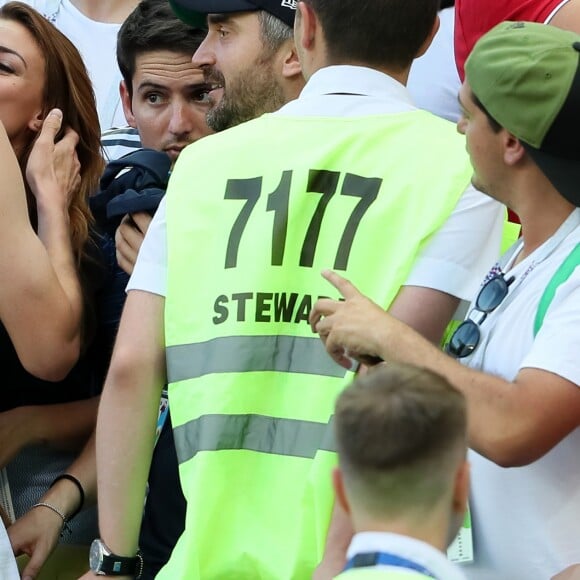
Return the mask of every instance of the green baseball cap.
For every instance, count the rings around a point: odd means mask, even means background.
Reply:
[[[580,35],[548,25],[526,22],[502,22],[478,40],[465,65],[466,79],[473,93],[492,117],[503,127],[520,140],[534,161],[563,197],[580,207]]]

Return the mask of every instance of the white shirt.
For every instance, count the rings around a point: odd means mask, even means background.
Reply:
[[[503,468],[474,452],[470,452],[472,491],[471,505],[474,536],[474,565],[466,566],[464,570],[468,578],[475,580],[545,580],[570,565],[580,561],[580,429],[576,429],[542,458],[525,467]],[[522,368],[537,368],[560,376],[580,386],[580,266],[557,290],[538,333],[534,340],[533,325],[541,296],[556,270],[580,241],[580,209],[575,214],[578,225],[548,257],[540,262],[541,255],[549,241],[510,270],[508,276],[515,276],[508,296],[480,327],[482,334],[480,344],[469,358],[464,359],[469,366],[512,381]],[[558,419],[546,416],[546,422]]]
[[[3,580],[19,580],[20,576],[18,572],[11,545],[2,520],[0,520],[0,577]]]
[[[435,235],[415,263],[406,285],[434,288],[466,300],[471,299],[488,267],[497,259],[504,214],[503,206],[469,186],[465,191],[449,219]],[[416,109],[406,88],[389,76],[369,68],[349,66],[332,66],[320,70],[313,75],[304,88],[299,98],[283,106],[276,114],[291,116],[351,117],[381,114],[392,114]],[[163,199],[150,226],[142,246],[127,290],[138,289],[165,296],[167,254],[165,204]]]
[[[443,553],[431,545],[417,539],[393,533],[375,532],[364,532],[354,535],[347,552],[347,561],[358,554],[380,552],[388,553],[403,558],[427,569],[439,580],[464,580],[465,576],[456,566],[449,561]],[[400,567],[378,565],[373,569],[397,572],[403,571]]]
[[[439,11],[440,27],[429,48],[423,56],[414,60],[410,72],[407,86],[414,102],[419,107],[454,122],[458,122],[460,115],[460,109],[457,97],[461,84],[455,61],[454,48],[454,6]]]
[[[91,20],[81,12],[68,0],[22,0],[28,5],[34,8],[53,23],[74,45],[80,52],[92,82],[96,97],[99,120],[101,128],[118,127],[126,125],[126,121],[120,101],[119,84],[122,78],[117,64],[116,55],[117,34],[121,25],[116,23],[105,23]],[[8,0],[0,0],[0,6],[6,4]]]

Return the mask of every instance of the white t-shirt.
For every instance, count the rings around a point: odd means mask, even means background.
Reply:
[[[117,34],[120,28],[121,24],[98,22],[90,19],[81,12],[68,0],[22,0],[28,5],[34,8],[52,22],[64,35],[68,37],[79,51],[92,81],[96,97],[99,119],[101,128],[120,127],[127,125],[120,101],[119,86],[121,75],[117,65],[116,52]],[[0,0],[0,6],[6,4],[8,0]]]
[[[19,580],[20,576],[18,572],[11,545],[2,520],[0,520],[0,577],[3,580]]]
[[[454,122],[458,122],[460,115],[460,110],[457,97],[461,84],[455,61],[454,48],[454,7],[449,7],[439,12],[440,27],[431,45],[425,54],[413,62],[410,72],[407,86],[415,104],[419,107]]]
[[[469,580],[546,580],[573,563],[580,562],[580,429],[576,429],[542,458],[526,467],[502,468],[474,452],[470,452],[472,489],[471,507],[474,536],[475,564],[464,568]],[[538,368],[561,376],[580,386],[580,267],[576,269],[569,279],[558,287],[537,336],[533,337],[533,324],[541,296],[555,272],[580,240],[580,225],[545,259],[536,264],[543,250],[539,248],[508,272],[515,277],[507,298],[481,325],[481,342],[472,355],[464,361],[470,366],[512,381],[522,368]],[[580,209],[574,213],[580,224]],[[558,418],[546,417],[547,422]]]
[[[497,259],[505,209],[497,202],[470,187],[465,191],[449,219],[431,241],[417,260],[406,284],[437,289],[465,300],[471,299],[489,265]],[[390,77],[373,69],[350,66],[333,66],[322,69],[313,75],[297,100],[292,101],[280,109],[279,113],[286,115],[339,117],[394,113],[416,109],[405,87]],[[137,289],[164,296],[166,292],[167,245],[166,236],[165,204],[163,199],[149,228],[142,246],[127,291]],[[357,94],[344,94],[354,90]]]

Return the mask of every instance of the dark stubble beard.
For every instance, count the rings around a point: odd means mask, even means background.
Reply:
[[[264,113],[276,111],[285,103],[283,90],[274,73],[270,59],[255,61],[245,70],[238,73],[236,77],[230,79],[224,89],[224,93],[219,103],[208,112],[206,118],[208,126],[216,132],[222,131],[258,117]],[[223,76],[216,71],[208,71],[210,78],[223,81]]]

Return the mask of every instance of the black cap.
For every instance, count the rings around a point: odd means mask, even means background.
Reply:
[[[297,0],[169,0],[173,10],[180,19],[190,25],[197,27],[206,26],[206,14],[223,13],[243,12],[263,10],[278,18],[291,27],[293,27]]]

